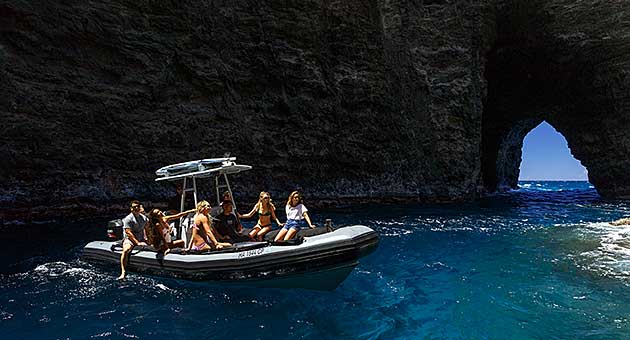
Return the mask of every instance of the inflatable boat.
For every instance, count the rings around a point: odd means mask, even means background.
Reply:
[[[346,278],[357,264],[359,258],[368,254],[375,249],[378,243],[378,236],[372,229],[361,225],[354,225],[340,228],[333,231],[317,230],[323,227],[308,231],[319,233],[313,236],[303,236],[298,234],[297,242],[290,242],[286,244],[267,242],[243,242],[224,249],[198,253],[186,253],[176,249],[164,256],[150,247],[138,247],[133,250],[128,266],[129,270],[153,275],[179,278],[197,281],[217,281],[275,287],[292,287],[325,290],[334,289]],[[86,245],[83,251],[83,259],[95,263],[118,269],[122,247],[119,242],[95,241]]]
[[[331,223],[327,220],[326,227],[299,231],[295,239],[284,242],[273,242],[277,230],[266,235],[264,242],[242,242],[223,249],[199,252],[174,249],[166,255],[150,247],[137,247],[132,251],[127,270],[146,274],[192,280],[241,284],[275,287],[290,287],[325,290],[334,289],[350,274],[360,258],[370,253],[377,247],[379,240],[377,233],[369,227],[361,225],[350,225],[333,229]],[[197,204],[197,190],[196,179],[214,177],[218,197],[220,187],[225,187],[231,192],[226,174],[232,174],[251,169],[251,166],[233,164],[234,158],[230,158],[213,168],[199,170],[199,167],[191,167],[189,172],[182,172],[175,174],[162,175],[156,180],[183,180],[182,211],[186,193],[191,191]],[[96,241],[88,243],[83,250],[82,259],[92,263],[118,269],[122,248],[120,239],[115,241]],[[188,221],[184,218],[179,223],[180,228],[174,237],[183,239],[188,245],[190,234]],[[113,237],[122,233],[120,221],[108,226],[108,233]],[[219,177],[223,177],[224,184],[219,186]],[[193,185],[187,189],[187,184]]]

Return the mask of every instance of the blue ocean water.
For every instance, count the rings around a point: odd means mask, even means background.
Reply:
[[[94,267],[79,260],[81,247],[91,239],[101,237],[105,220],[91,220],[35,225],[6,225],[2,227],[4,248],[0,253],[0,330],[4,338],[39,339],[194,339],[209,338],[257,339],[298,338],[338,339],[630,339],[630,226],[613,227],[606,222],[630,215],[630,203],[600,200],[594,189],[586,182],[530,182],[520,182],[520,189],[465,204],[408,206],[380,205],[344,208],[331,211],[311,211],[315,221],[330,217],[338,224],[358,223],[370,226],[380,233],[381,243],[375,252],[363,259],[347,280],[334,291],[326,292],[294,289],[250,288],[198,283],[132,274],[123,283],[116,280],[118,268],[106,269]]]

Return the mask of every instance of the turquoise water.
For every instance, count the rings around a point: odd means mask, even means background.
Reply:
[[[630,215],[630,203],[601,200],[587,182],[521,182],[519,191],[483,198],[475,203],[451,205],[349,207],[332,211],[311,211],[317,222],[331,216],[337,224],[360,223],[376,229],[382,238],[379,248],[361,261],[345,282],[332,292],[266,288],[260,289],[196,283],[133,274],[124,282],[116,282],[117,271],[94,267],[78,260],[81,247],[88,241],[101,235],[103,221],[80,221],[34,225],[9,225],[3,227],[4,240],[12,245],[0,252],[0,329],[5,337],[17,336],[23,339],[181,339],[196,338],[275,339],[279,338],[438,339],[630,339],[630,227],[611,227],[607,221]]]

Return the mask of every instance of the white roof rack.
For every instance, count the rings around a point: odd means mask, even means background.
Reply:
[[[176,175],[161,177],[156,178],[155,181],[172,180],[182,179],[186,177],[203,178],[211,177],[213,175],[234,174],[252,169],[252,166],[246,165],[242,165],[232,164],[227,166],[223,165],[221,167],[215,168],[192,172],[178,174]]]
[[[174,164],[163,167],[155,171],[158,177],[154,181],[170,181],[183,180],[182,190],[183,190],[180,202],[180,211],[184,211],[185,200],[187,193],[191,192],[193,195],[195,207],[198,202],[198,193],[196,179],[201,178],[206,178],[214,176],[217,204],[221,202],[220,190],[226,188],[232,197],[232,193],[227,176],[252,169],[252,166],[246,165],[240,165],[235,163],[236,157],[218,158],[204,159]],[[235,212],[236,210],[236,204],[233,200],[232,204]],[[219,183],[222,177],[223,184]]]
[[[161,168],[156,171],[156,175],[159,177],[154,181],[175,180],[186,178],[206,178],[215,175],[223,175],[234,174],[252,169],[252,166],[246,165],[239,165],[234,163],[235,157],[228,157],[222,158],[205,159],[180,163],[169,165]]]

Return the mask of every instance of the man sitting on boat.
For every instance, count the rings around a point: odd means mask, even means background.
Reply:
[[[237,217],[233,211],[233,204],[231,200],[225,200],[221,203],[222,213],[216,217],[217,219],[215,226],[215,228],[221,240],[236,242],[252,241],[250,237],[241,234],[243,228]]]
[[[126,266],[129,259],[129,255],[132,249],[136,246],[147,246],[144,227],[148,220],[148,219],[144,214],[144,207],[138,200],[132,200],[130,206],[130,214],[123,219],[123,247],[120,259],[121,267],[121,274],[118,279],[124,279],[126,274]]]
[[[192,228],[192,234],[190,243],[188,249],[189,250],[203,251],[213,249],[220,249],[231,246],[231,243],[219,242],[215,236],[215,232],[212,227],[209,213],[211,209],[209,202],[203,200],[197,204],[196,209],[197,213],[194,218],[194,224]]]

